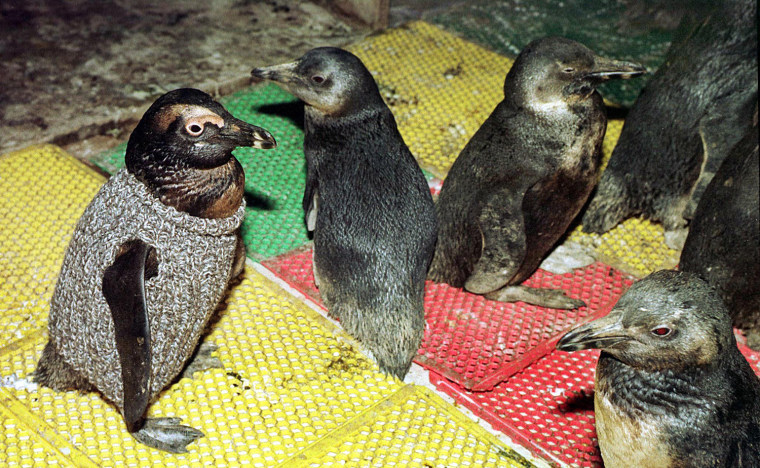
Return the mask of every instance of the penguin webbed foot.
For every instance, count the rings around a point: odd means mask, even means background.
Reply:
[[[567,296],[563,290],[556,289],[534,288],[518,285],[516,286],[508,286],[485,295],[486,299],[502,302],[514,302],[521,301],[526,303],[543,307],[559,309],[573,309],[586,306],[584,301]]]
[[[189,360],[185,368],[180,375],[180,378],[187,378],[192,379],[194,373],[216,368],[225,368],[218,357],[211,355],[219,349],[214,343],[202,341],[194,353]]]
[[[145,419],[141,428],[131,433],[134,438],[144,445],[160,450],[172,453],[187,453],[187,446],[199,438],[204,436],[204,433],[194,428],[180,424],[180,418],[162,417],[164,418],[151,418]]]

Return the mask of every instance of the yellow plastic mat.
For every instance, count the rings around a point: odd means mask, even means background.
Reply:
[[[19,466],[245,466],[260,467],[326,464],[358,466],[448,466],[446,460],[461,460],[460,466],[530,466],[527,461],[439,397],[420,387],[406,385],[379,372],[375,364],[357,350],[350,338],[312,308],[259,273],[252,262],[248,262],[243,280],[227,296],[226,307],[212,324],[205,341],[218,347],[214,354],[224,367],[201,371],[168,387],[149,408],[148,416],[171,416],[206,433],[204,437],[190,445],[188,454],[172,455],[139,445],[126,431],[121,415],[97,393],[56,392],[32,383],[30,377],[44,344],[48,302],[68,238],[76,220],[103,179],[56,147],[41,146],[3,156],[0,188],[5,194],[17,189],[14,203],[2,202],[3,219],[22,227],[23,249],[2,246],[3,269],[14,272],[13,280],[0,283],[3,305],[0,316],[6,328],[19,316],[31,317],[27,326],[17,326],[0,348],[0,422],[4,426],[0,440],[0,464]],[[43,275],[27,266],[45,256]],[[17,234],[6,226],[3,238]],[[43,187],[44,196],[30,189]]]
[[[77,161],[58,147],[50,145],[35,146],[0,157],[0,189],[3,195],[0,199],[0,347],[25,336],[46,323],[47,311],[64,252],[78,219],[106,179]]]

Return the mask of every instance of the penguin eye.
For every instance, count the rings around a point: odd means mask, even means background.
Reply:
[[[185,128],[185,129],[189,135],[194,136],[198,136],[202,134],[204,130],[203,126],[197,123],[189,123]]]
[[[664,327],[658,327],[651,330],[651,333],[659,337],[664,337],[669,335],[672,331],[670,328],[666,327],[662,326]]]
[[[315,75],[311,77],[312,81],[318,84],[324,83],[325,79],[323,76],[319,75]]]
[[[567,67],[562,70],[565,73],[571,73],[575,71],[575,69],[571,67]]]

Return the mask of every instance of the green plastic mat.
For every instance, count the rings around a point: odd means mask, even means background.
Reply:
[[[227,110],[236,117],[269,130],[276,138],[279,147],[271,150],[257,150],[250,148],[237,148],[234,153],[246,172],[246,197],[248,208],[242,227],[242,235],[247,248],[247,255],[254,259],[266,258],[286,252],[302,245],[308,241],[307,232],[303,219],[301,200],[305,185],[306,166],[303,154],[302,105],[300,101],[274,84],[266,84],[247,88],[220,100]],[[96,157],[91,161],[111,174],[124,166],[125,143]]]
[[[532,0],[528,2],[521,0],[476,0],[461,2],[444,12],[427,19],[431,22],[494,51],[513,58],[531,41],[546,36],[559,35],[581,42],[599,54],[610,58],[635,61],[647,67],[651,75],[665,59],[665,54],[673,36],[674,30],[662,28],[643,20],[633,28],[626,27],[622,32],[621,22],[627,5],[618,0],[566,0],[559,2],[552,0]],[[630,80],[618,80],[609,83],[600,88],[601,93],[609,102],[630,108],[646,81],[646,76]]]

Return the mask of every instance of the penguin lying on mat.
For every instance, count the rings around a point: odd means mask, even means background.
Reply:
[[[176,453],[185,452],[188,444],[204,434],[171,418],[144,419],[144,414],[152,399],[177,376],[196,347],[205,324],[221,300],[229,281],[241,272],[245,253],[238,229],[244,215],[244,171],[230,151],[241,145],[267,149],[277,145],[268,131],[234,118],[207,94],[193,89],[179,89],[163,95],[148,109],[129,139],[125,167],[106,182],[80,218],[67,250],[51,304],[49,320],[49,339],[34,374],[37,382],[57,390],[78,389],[82,391],[97,390],[120,409],[130,433],[141,442],[152,447]]]
[[[760,467],[760,381],[737,347],[728,310],[714,289],[694,274],[665,270],[654,273],[634,284],[621,298],[608,315],[568,332],[557,344],[557,349],[568,351],[593,348],[602,349],[596,370],[595,395],[596,428],[601,452],[606,467]]]
[[[509,302],[520,301],[553,308],[574,308],[584,305],[582,301],[568,298],[563,291],[528,287],[519,285],[533,273],[579,212],[596,182],[602,155],[602,143],[606,128],[606,111],[596,86],[610,79],[637,76],[646,71],[639,65],[599,57],[583,45],[565,38],[551,37],[532,42],[521,52],[505,79],[504,98],[464,148],[448,173],[436,204],[439,224],[439,238],[429,275],[430,279],[468,290],[494,300]]]
[[[316,48],[294,62],[252,70],[253,77],[275,81],[305,102],[305,131],[304,150],[307,162],[307,179],[303,203],[307,227],[314,232],[314,275],[322,297],[331,314],[339,319],[343,327],[362,342],[373,355],[382,370],[403,379],[421,343],[425,324],[423,307],[424,283],[436,239],[436,221],[433,203],[425,177],[399,133],[392,113],[383,100],[371,74],[356,56],[338,48]]]

